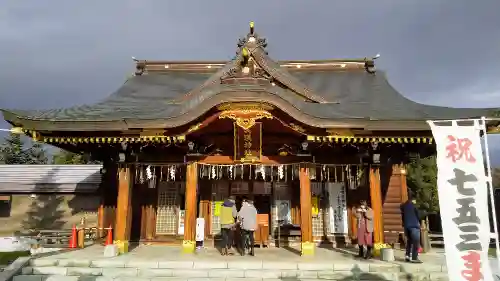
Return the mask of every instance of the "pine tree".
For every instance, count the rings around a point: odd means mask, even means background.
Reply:
[[[437,170],[436,157],[432,156],[421,158],[420,155],[415,155],[408,166],[408,171],[407,180],[408,186],[413,194],[413,198],[417,200],[417,205],[422,211],[429,212],[436,212],[439,210],[439,206],[437,186]]]
[[[0,149],[0,156],[2,163],[7,164],[26,164],[30,162],[30,154],[28,150],[26,150],[20,134],[13,134],[11,133],[5,140],[3,144]]]
[[[29,157],[30,157],[28,165],[29,164],[47,164],[48,162],[48,158],[45,150],[42,144],[35,142],[34,141],[31,147],[28,152],[29,152]]]
[[[91,161],[90,156],[86,154],[79,154],[71,152],[64,150],[58,150],[60,151],[53,155],[52,163],[55,164],[91,164],[95,163],[95,161]]]

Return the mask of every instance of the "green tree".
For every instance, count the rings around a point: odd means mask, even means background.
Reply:
[[[3,144],[1,145],[0,150],[0,161],[4,164],[26,164],[30,162],[31,156],[29,150],[25,149],[23,141],[20,134],[13,134],[11,133],[5,140]]]
[[[414,199],[417,199],[417,205],[422,211],[429,212],[435,212],[439,211],[439,206],[437,186],[437,169],[436,158],[434,155],[429,157],[421,158],[420,155],[415,155],[411,160],[408,166],[407,184],[411,191]]]
[[[64,150],[59,150],[59,152],[58,152],[53,155],[52,164],[92,164],[96,162],[91,160],[89,155],[85,154],[79,154],[71,152]]]
[[[29,159],[27,164],[46,164],[48,163],[48,159],[46,151],[42,144],[35,142],[33,142],[31,147],[28,151]]]

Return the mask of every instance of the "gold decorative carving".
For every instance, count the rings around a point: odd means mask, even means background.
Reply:
[[[327,132],[329,136],[339,136],[350,137],[354,137],[354,133],[349,129],[328,129]]]
[[[289,124],[290,128],[291,128],[296,131],[302,133],[306,132],[305,131],[305,129],[298,125],[294,123],[291,123]]]
[[[257,110],[270,111],[274,109],[275,108],[271,105],[265,103],[251,102],[243,102],[241,103],[226,103],[222,104],[217,107],[219,111],[237,110],[241,111],[252,110]]]
[[[223,104],[217,108],[222,111],[218,118],[221,119],[228,118],[234,120],[235,124],[242,128],[242,129],[247,130],[251,128],[255,125],[256,121],[265,118],[269,119],[273,119],[272,114],[268,110],[272,110],[272,106],[266,104],[256,103],[243,103],[239,104]]]
[[[191,133],[198,130],[202,125],[202,123],[198,123],[192,126],[188,129],[187,133]]]
[[[167,131],[165,130],[160,129],[156,130],[144,130],[140,132],[140,136],[142,137],[157,136],[165,136],[165,135]]]

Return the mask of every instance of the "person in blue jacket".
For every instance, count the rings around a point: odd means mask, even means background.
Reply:
[[[406,251],[405,260],[408,262],[418,263],[422,263],[418,258],[418,252],[420,245],[420,227],[421,213],[416,206],[416,200],[411,198],[409,193],[409,199],[405,203],[401,204],[400,209],[401,209],[403,226],[407,242],[406,243]]]

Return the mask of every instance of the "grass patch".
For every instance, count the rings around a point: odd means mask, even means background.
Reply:
[[[7,265],[15,260],[19,257],[31,256],[30,255],[30,251],[17,251],[15,252],[0,252],[0,265]]]

